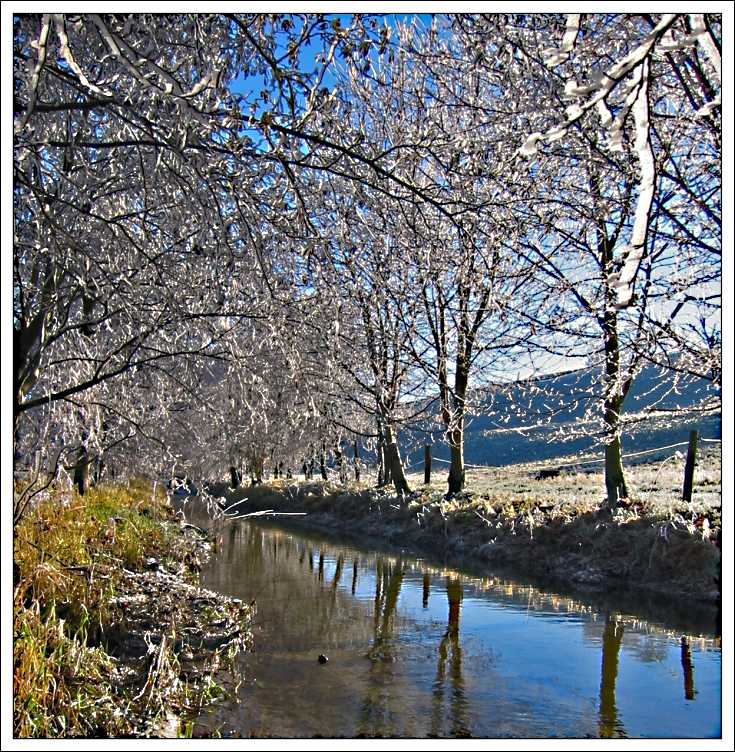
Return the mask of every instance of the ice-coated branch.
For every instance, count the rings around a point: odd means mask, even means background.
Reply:
[[[31,44],[37,51],[37,56],[36,63],[30,75],[29,82],[30,93],[29,94],[29,103],[26,112],[17,129],[19,131],[25,127],[34,111],[38,93],[39,77],[45,63],[47,50],[47,42],[50,28],[51,18],[50,14],[44,14],[42,18],[42,26],[38,40]]]
[[[604,101],[625,78],[648,58],[657,42],[671,27],[677,18],[677,14],[665,14],[657,25],[635,49],[621,60],[608,68],[606,72],[599,76],[599,81],[588,85],[578,86],[574,80],[568,81],[564,91],[567,96],[584,96],[591,94],[584,102],[572,104],[565,110],[565,121],[544,132],[535,132],[530,135],[518,151],[521,156],[531,156],[536,153],[540,142],[552,142],[564,136],[569,127],[577,122],[591,109],[598,108],[604,125],[614,125]]]
[[[645,251],[651,207],[653,202],[655,183],[655,163],[650,140],[650,128],[648,94],[649,62],[645,60],[640,72],[640,85],[632,108],[634,117],[636,133],[635,147],[640,167],[640,180],[638,186],[638,198],[630,243],[623,248],[621,258],[622,266],[618,274],[612,275],[611,281],[616,292],[616,307],[620,308],[628,306],[632,299],[634,282]]]
[[[567,22],[565,31],[560,48],[547,48],[542,51],[542,55],[546,66],[550,68],[567,61],[574,47],[579,31],[581,14],[567,14]]]
[[[70,69],[75,73],[82,84],[92,92],[101,96],[112,99],[113,95],[112,91],[102,89],[90,82],[75,59],[69,44],[68,36],[66,32],[64,18],[63,14],[55,14],[53,16],[56,33],[59,39],[60,47],[60,52],[68,64]]]

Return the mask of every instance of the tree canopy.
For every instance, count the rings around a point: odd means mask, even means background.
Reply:
[[[626,493],[619,450],[625,398],[640,369],[654,364],[675,385],[691,377],[721,384],[722,103],[722,15],[642,13],[434,15],[429,22],[361,13],[345,18],[321,14],[20,14],[13,17],[13,403],[16,462],[27,481],[15,504],[18,515],[43,479],[63,473],[192,473],[204,476],[285,465],[295,470],[320,453],[342,458],[342,442],[361,440],[382,459],[381,480],[406,493],[398,446],[401,431],[441,432],[452,451],[449,493],[464,486],[463,430],[469,410],[491,410],[479,387],[496,388],[556,370],[585,367],[597,374],[579,430],[594,432],[606,450],[609,503]],[[701,410],[719,410],[717,399],[701,404]]]

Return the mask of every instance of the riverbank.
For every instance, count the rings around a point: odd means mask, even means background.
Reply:
[[[197,586],[197,573],[210,554],[206,533],[184,522],[173,510],[164,491],[141,481],[127,485],[92,488],[83,497],[64,489],[52,490],[24,516],[14,531],[14,678],[13,736],[23,738],[102,737],[186,737],[202,707],[228,691],[218,671],[250,645],[251,606]]]
[[[596,590],[628,589],[647,592],[683,602],[718,603],[720,599],[721,527],[719,453],[711,452],[700,459],[692,503],[679,501],[680,459],[639,465],[629,471],[629,483],[635,490],[613,516],[600,509],[605,490],[601,473],[573,469],[538,481],[532,468],[522,465],[489,469],[469,475],[467,491],[451,501],[443,499],[444,479],[440,474],[429,487],[419,485],[419,477],[409,477],[415,492],[402,499],[389,490],[317,481],[294,483],[277,481],[254,487],[223,491],[227,514],[236,515],[267,511],[300,513],[304,516],[284,518],[289,522],[335,532],[344,531],[378,538],[393,545],[408,546],[457,561],[464,559],[488,567],[510,568],[518,573],[577,588]]]

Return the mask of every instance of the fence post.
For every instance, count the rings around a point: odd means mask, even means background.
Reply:
[[[683,500],[687,502],[691,502],[693,486],[694,471],[696,460],[698,433],[697,429],[690,432],[688,450],[685,468],[683,491]]]
[[[424,458],[424,484],[429,486],[431,475],[431,464],[432,460],[431,449],[431,445],[425,445]]]

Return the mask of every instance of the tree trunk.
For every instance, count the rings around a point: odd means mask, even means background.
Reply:
[[[404,471],[401,460],[396,437],[394,437],[392,426],[386,426],[385,432],[386,436],[386,463],[390,471],[397,495],[404,495],[412,492],[405,477]]]
[[[604,418],[605,428],[605,481],[607,493],[606,507],[611,511],[615,510],[619,498],[628,496],[622,464],[622,451],[620,439],[620,419],[623,402],[630,385],[630,378],[624,387],[621,379],[617,313],[615,305],[617,295],[614,281],[616,274],[614,254],[614,241],[609,237],[605,223],[598,219],[597,232],[597,247],[603,275],[605,309],[600,323],[602,328],[604,339],[605,363]],[[601,179],[596,169],[591,177],[591,189],[597,207],[601,193]],[[596,164],[592,160],[589,164],[593,169]]]
[[[607,493],[607,508],[614,512],[619,498],[627,498],[628,494],[622,464],[622,451],[619,432],[621,411],[623,402],[623,387],[620,380],[620,355],[617,328],[617,313],[610,306],[605,312],[603,326],[605,340],[606,372],[604,411],[605,433],[605,481]]]
[[[83,447],[78,451],[77,461],[74,468],[74,472],[73,481],[77,488],[80,495],[84,495],[88,486],[89,474],[89,460],[87,448]]]
[[[358,442],[355,440],[353,444],[354,454],[354,466],[355,478],[356,482],[360,482],[360,464],[358,448]]]
[[[340,443],[339,442],[335,444],[334,451],[335,464],[338,469],[340,481],[341,484],[346,484],[347,479],[345,470],[344,457],[343,453],[340,447]]]
[[[466,361],[458,359],[458,368],[455,383],[454,405],[451,429],[448,433],[450,448],[450,469],[448,479],[448,486],[447,499],[460,493],[465,488],[464,440],[465,399],[468,382],[468,373]]]
[[[383,444],[380,448],[381,465],[382,473],[382,481],[378,483],[381,486],[389,485],[393,481],[392,466],[390,459],[388,444]]]
[[[448,480],[448,489],[447,498],[451,498],[463,490],[465,483],[464,450],[464,444],[463,425],[455,429],[450,434],[450,470]]]
[[[321,476],[324,481],[328,481],[328,476],[326,466],[326,449],[323,443],[319,458],[320,466],[320,470]]]
[[[97,486],[102,482],[103,475],[105,468],[105,462],[100,455],[95,460],[95,467],[92,480],[92,485]]]
[[[617,503],[620,498],[627,498],[628,494],[623,471],[620,439],[616,436],[613,441],[605,446],[605,481],[607,493],[607,507],[611,510],[615,510]]]
[[[469,381],[469,359],[471,351],[467,335],[461,336],[460,351],[457,355],[453,403],[450,423],[447,436],[450,447],[450,469],[448,479],[448,490],[446,498],[451,498],[464,490],[465,482],[464,449],[464,422],[466,406],[466,394]]]
[[[382,422],[379,422],[378,431],[378,459],[379,465],[377,486],[383,487],[389,484],[392,480],[391,469],[391,465],[389,461],[387,449],[386,435],[386,431],[382,426]]]
[[[431,445],[427,444],[424,450],[424,484],[428,486],[431,480],[431,468],[432,462]]]
[[[231,480],[230,487],[234,489],[239,488],[240,484],[240,476],[238,471],[235,466],[230,466],[230,472]]]

